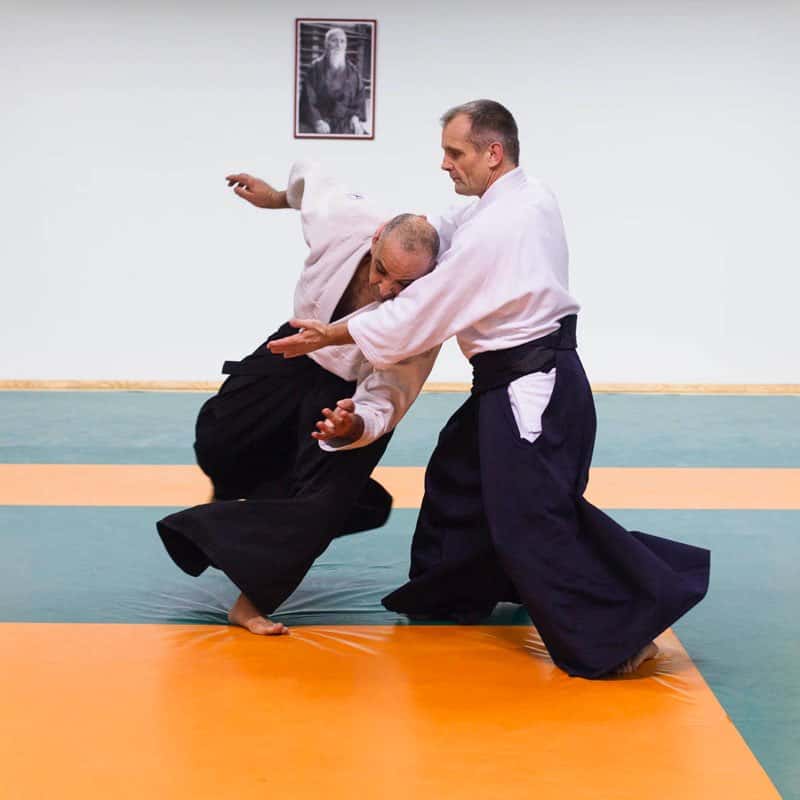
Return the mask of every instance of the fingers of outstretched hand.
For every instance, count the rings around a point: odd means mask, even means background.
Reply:
[[[291,358],[303,355],[308,352],[311,352],[314,348],[308,346],[308,338],[305,333],[300,333],[284,338],[270,341],[267,346],[270,351],[275,354],[280,354],[287,358]]]
[[[288,321],[290,326],[300,330],[309,329],[317,331],[323,328],[325,324],[315,319],[307,319],[293,318]]]
[[[298,344],[297,340],[300,335],[293,335],[295,336],[286,337],[270,341],[267,344],[267,348],[274,354],[281,354],[286,358],[292,357],[292,352]]]
[[[268,343],[268,348],[272,353],[281,354],[288,358],[304,355],[314,351],[325,345],[326,325],[317,320],[297,319],[292,319],[289,324],[293,327],[301,329],[299,333],[295,335],[273,340]]]
[[[352,424],[353,416],[350,412],[337,408],[334,412],[329,409],[323,409],[323,414],[326,418],[326,422],[330,423],[339,433],[344,432],[349,429]]]
[[[337,406],[338,408],[351,413],[355,411],[355,405],[354,401],[350,398],[346,398],[338,401]]]
[[[322,409],[323,420],[318,421],[315,426],[317,430],[311,433],[313,438],[324,441],[333,438],[340,438],[349,435],[352,429],[354,421],[354,416],[350,411],[336,407],[335,411],[329,408]]]
[[[311,433],[312,438],[322,441],[327,441],[339,437],[334,426],[332,426],[330,422],[326,420],[327,421],[317,421],[316,426],[317,430]]]
[[[246,173],[237,173],[229,175],[225,178],[229,186],[233,186],[234,184],[242,186],[250,186],[254,179],[252,176]]]

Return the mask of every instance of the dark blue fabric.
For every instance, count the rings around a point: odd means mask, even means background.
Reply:
[[[166,516],[156,526],[170,557],[188,574],[197,576],[211,565],[223,570],[263,614],[270,614],[290,596],[312,565],[335,537],[384,526],[392,506],[392,498],[370,475],[390,440],[391,432],[366,446],[335,453],[322,450],[311,436],[322,409],[352,395],[356,384],[339,378],[307,358],[285,359],[262,345],[241,362],[225,362],[232,375],[204,405],[197,420],[195,450],[199,465],[213,482],[215,501]],[[270,338],[286,335],[292,330],[286,325]]]
[[[573,676],[599,677],[615,669],[683,615],[707,593],[710,551],[626,529],[584,499],[596,429],[595,409],[590,388],[576,351],[556,352],[556,382],[550,402],[542,417],[542,433],[533,444],[520,438],[505,386],[469,398],[444,427],[426,472],[425,493],[413,541],[410,581],[383,599],[388,609],[414,616],[441,616],[472,622],[486,616],[499,601],[523,602],[556,664]]]
[[[559,327],[555,332],[513,347],[499,350],[481,352],[471,357],[470,362],[473,368],[472,394],[479,394],[508,384],[520,377],[536,372],[550,372],[555,365],[557,350],[575,350],[577,346],[576,330],[577,326],[577,315],[569,315],[559,320]]]

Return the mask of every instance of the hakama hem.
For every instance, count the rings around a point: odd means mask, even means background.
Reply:
[[[363,447],[335,453],[324,452],[310,435],[323,407],[333,407],[338,399],[352,395],[356,385],[331,373],[308,358],[285,359],[262,346],[242,361],[225,363],[230,376],[216,395],[205,402],[197,421],[195,449],[200,466],[211,479],[218,500],[169,515],[157,523],[158,532],[170,557],[187,575],[198,576],[211,565],[223,571],[263,614],[271,614],[294,591],[315,561],[335,537],[381,527],[389,516],[393,498],[370,476],[390,440],[391,432]],[[291,332],[286,324],[271,339]]]
[[[708,589],[710,554],[706,549],[626,529],[584,499],[595,434],[594,406],[588,382],[575,351],[556,352],[556,383],[543,415],[541,435],[532,443],[520,439],[505,386],[471,396],[445,426],[426,472],[425,493],[412,546],[410,581],[382,599],[385,607],[399,613],[475,621],[479,614],[512,597],[524,606],[556,665],[572,676],[588,678],[607,677],[703,599]]]

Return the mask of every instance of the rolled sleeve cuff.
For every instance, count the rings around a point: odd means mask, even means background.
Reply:
[[[319,447],[326,452],[335,452],[355,449],[369,445],[383,434],[380,424],[374,413],[365,409],[358,409],[357,407],[356,412],[362,419],[364,423],[364,430],[360,438],[352,442],[340,439],[334,439],[326,441],[318,441]]]
[[[292,164],[287,182],[286,196],[288,205],[293,209],[300,210],[302,206],[302,202],[305,191],[305,186],[306,176],[317,169],[313,161],[306,160],[299,160]]]

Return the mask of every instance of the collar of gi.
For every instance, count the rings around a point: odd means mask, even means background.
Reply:
[[[521,167],[517,167],[496,180],[483,195],[479,200],[478,206],[482,208],[492,203],[507,192],[520,188],[526,183],[526,177]]]

